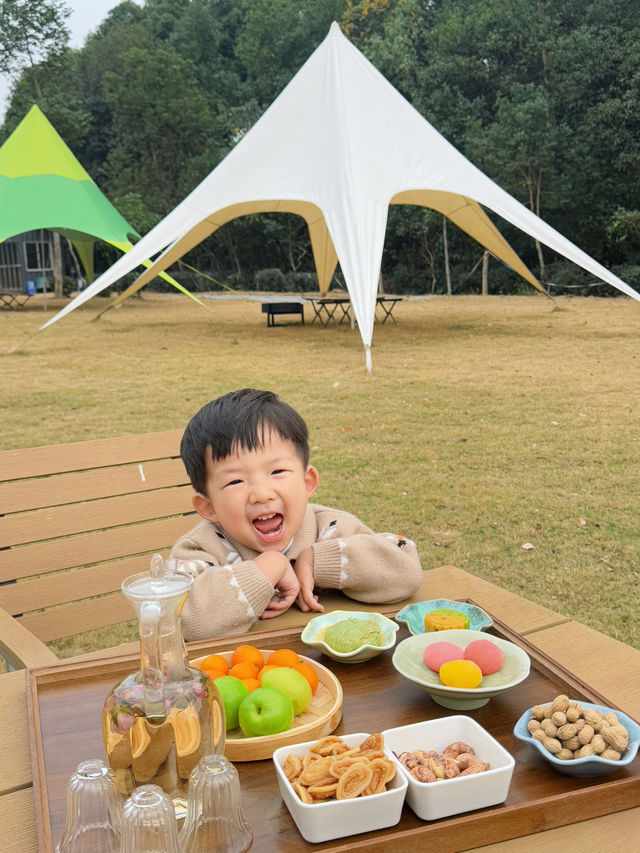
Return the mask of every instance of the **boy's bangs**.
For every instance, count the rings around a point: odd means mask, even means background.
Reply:
[[[231,439],[229,449],[225,452],[220,454],[217,459],[223,458],[230,453],[237,453],[241,451],[245,451],[250,452],[263,449],[270,439],[272,435],[278,435],[279,431],[263,417],[258,420],[251,422],[247,421],[238,425],[237,432]]]

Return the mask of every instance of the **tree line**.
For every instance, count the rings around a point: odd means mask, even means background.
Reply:
[[[634,287],[640,287],[640,51],[640,19],[636,0],[225,0],[122,0],[77,50],[68,47],[68,8],[63,0],[0,0],[0,71],[14,75],[11,96],[0,138],[4,142],[35,101],[116,208],[141,233],[145,233],[191,191],[246,133],[320,43],[335,19],[349,38],[426,119],[492,179],[563,234]],[[237,219],[221,228],[187,256],[175,275],[186,284],[208,290],[220,285],[241,289],[313,290],[316,286],[305,221],[284,213]],[[482,248],[454,226],[444,229],[441,215],[423,208],[391,207],[381,274],[386,291],[424,293],[446,291],[445,247],[453,292],[480,291]],[[533,273],[557,292],[614,293],[572,264],[488,212]],[[489,271],[492,292],[528,291],[530,287],[495,260]],[[106,267],[114,258],[104,246],[99,264]]]

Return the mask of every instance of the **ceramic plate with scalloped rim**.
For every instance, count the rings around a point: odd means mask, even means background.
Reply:
[[[600,710],[603,714],[612,710],[629,733],[629,744],[620,760],[605,759],[597,755],[570,760],[559,759],[551,753],[537,740],[533,738],[527,728],[527,724],[531,717],[531,707],[523,714],[514,727],[514,735],[520,740],[529,744],[535,748],[544,759],[556,769],[566,775],[587,778],[611,773],[631,763],[637,754],[640,743],[640,725],[618,709],[614,709],[580,700],[576,700],[582,707]]]
[[[394,652],[392,662],[398,672],[425,692],[429,693],[435,702],[447,708],[457,710],[467,710],[482,707],[494,696],[518,684],[528,677],[530,670],[530,659],[527,653],[515,644],[498,637],[490,636],[483,632],[466,629],[452,629],[445,632],[428,632],[409,637],[399,643]],[[489,640],[501,649],[504,655],[503,667],[497,672],[483,677],[481,684],[476,689],[448,687],[441,682],[438,674],[427,667],[423,661],[423,654],[426,647],[434,643],[445,641],[460,646],[462,651],[470,642],[480,639]]]
[[[412,635],[425,633],[424,620],[425,615],[433,610],[446,609],[456,610],[466,615],[469,619],[469,630],[481,631],[490,627],[493,623],[490,615],[476,605],[470,603],[441,598],[439,599],[414,603],[403,608],[396,614],[395,619],[406,626]]]
[[[396,640],[396,635],[399,627],[395,622],[376,612],[334,610],[315,617],[308,622],[301,635],[302,642],[320,651],[334,660],[346,663],[357,663],[369,660],[394,647]],[[350,652],[342,653],[335,650],[324,641],[324,633],[328,627],[346,619],[354,618],[362,621],[371,620],[377,622],[380,627],[382,635],[382,646],[377,646],[365,644]]]

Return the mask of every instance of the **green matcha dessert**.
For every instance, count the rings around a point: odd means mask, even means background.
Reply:
[[[379,624],[374,620],[364,620],[353,618],[349,618],[339,621],[325,630],[324,639],[327,645],[337,652],[342,653],[348,653],[354,651],[364,645],[381,646],[383,642],[383,637]]]

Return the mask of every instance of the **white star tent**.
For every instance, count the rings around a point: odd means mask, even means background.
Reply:
[[[339,259],[366,352],[367,368],[371,370],[370,348],[374,323],[377,291],[389,204],[417,204],[437,210],[478,241],[495,256],[541,291],[542,287],[485,214],[480,204],[628,295],[640,301],[640,295],[496,185],[440,135],[343,35],[335,21],[325,39],[259,120],[210,174],[166,217],[79,296],[41,327],[45,328],[126,274],[145,258],[156,260],[118,300],[130,295],[228,221],[242,215],[276,211],[300,214],[307,221],[321,294],[326,292]]]

